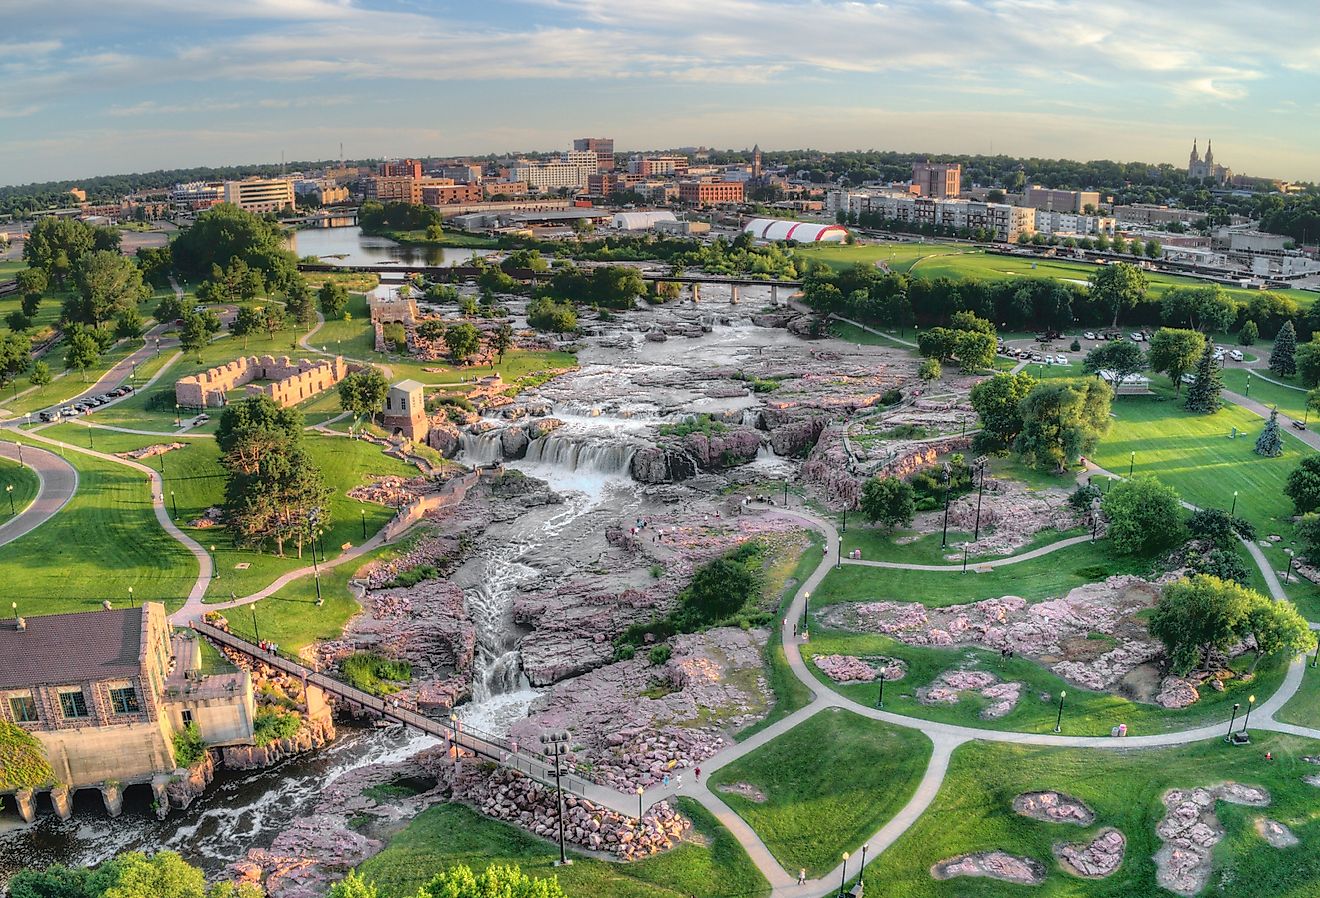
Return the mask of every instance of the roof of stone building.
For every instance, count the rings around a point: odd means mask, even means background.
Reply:
[[[126,677],[140,673],[139,659],[141,651],[143,612],[141,608],[61,614],[25,618],[26,629],[17,629],[13,618],[0,618],[0,689],[14,688]]]

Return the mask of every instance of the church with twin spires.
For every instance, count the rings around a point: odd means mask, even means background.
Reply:
[[[1232,177],[1232,171],[1228,168],[1215,163],[1212,146],[1212,142],[1208,140],[1204,159],[1200,158],[1195,139],[1188,163],[1188,176],[1189,180],[1211,181],[1219,185],[1225,185]]]

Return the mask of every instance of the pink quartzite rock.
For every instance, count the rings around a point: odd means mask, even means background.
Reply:
[[[1055,856],[1066,870],[1084,878],[1101,878],[1111,876],[1121,865],[1125,855],[1126,840],[1122,833],[1114,829],[1107,829],[1088,843],[1071,843],[1056,845],[1054,849]]]
[[[1024,885],[1038,885],[1043,882],[1047,871],[1044,865],[1034,859],[1010,855],[1001,850],[962,855],[937,863],[931,869],[931,876],[938,880],[946,880],[961,876],[989,878]]]
[[[1078,799],[1053,791],[1023,793],[1014,799],[1013,808],[1018,814],[1047,822],[1060,823],[1070,823],[1082,826],[1088,826],[1094,822],[1095,814],[1087,805]]]

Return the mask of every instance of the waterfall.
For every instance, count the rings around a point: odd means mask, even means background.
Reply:
[[[463,430],[460,435],[460,442],[463,460],[473,466],[495,463],[502,459],[502,444],[500,435],[498,431],[492,431],[482,434],[473,434]]]
[[[524,460],[530,465],[543,465],[560,468],[573,472],[583,471],[609,475],[628,476],[635,447],[617,440],[601,439],[590,439],[554,433],[533,441],[529,446]]]

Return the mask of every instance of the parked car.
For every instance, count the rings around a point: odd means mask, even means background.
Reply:
[[[1092,332],[1085,332],[1083,335],[1084,339],[1091,340],[1096,339],[1096,334]]]
[[[1141,342],[1145,339],[1144,335],[1140,332],[1132,332],[1130,335],[1130,339],[1135,342]]]
[[[1055,358],[1056,363],[1062,365],[1066,365],[1069,363],[1067,357],[1062,354],[1057,354]]]
[[[62,416],[58,410],[47,410],[41,412],[39,416],[40,421],[48,423],[58,421]]]
[[[1228,354],[1232,360],[1240,362],[1244,360],[1244,354],[1239,350],[1233,350]]]

